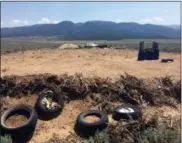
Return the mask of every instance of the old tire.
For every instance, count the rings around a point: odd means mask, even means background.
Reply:
[[[170,62],[174,62],[174,60],[170,58],[165,58],[167,59],[161,59],[161,62],[164,63]]]
[[[121,105],[117,107],[116,108],[113,114],[113,119],[118,120],[123,119],[130,120],[128,119],[135,120],[140,119],[142,115],[142,112],[140,107],[136,105]]]
[[[100,111],[94,110],[89,110],[91,111],[84,112],[80,114],[77,118],[76,125],[77,131],[84,136],[88,136],[92,135],[98,130],[102,130],[106,128],[108,124],[108,116],[104,113]],[[88,123],[84,121],[85,116],[86,117],[91,115],[94,115],[100,118],[101,119],[97,121],[92,123]]]
[[[11,136],[14,142],[19,143],[27,142],[32,136],[35,129],[35,128],[37,121],[37,114],[34,108],[30,106],[24,105],[17,105],[8,109],[2,114],[1,119],[1,128],[4,134],[7,134]],[[22,114],[26,116],[28,120],[22,125],[18,127],[12,128],[14,127],[8,127],[5,123],[8,118],[15,114]]]
[[[52,119],[58,116],[61,112],[64,106],[64,101],[62,96],[55,92],[53,92],[51,91],[53,95],[53,99],[60,105],[60,108],[50,109],[49,110],[44,107],[41,102],[42,102],[43,98],[47,95],[47,92],[44,92],[40,94],[36,102],[35,107],[36,110],[38,114],[39,119],[46,120]]]

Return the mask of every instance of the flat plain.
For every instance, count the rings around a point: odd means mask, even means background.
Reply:
[[[160,60],[144,61],[137,61],[137,57],[138,51],[136,50],[124,49],[120,50],[116,49],[99,49],[93,48],[91,49],[63,49],[65,50],[57,49],[50,49],[28,50],[26,51],[7,54],[1,56],[1,72],[2,76],[7,75],[20,75],[37,74],[48,73],[60,75],[66,73],[70,75],[77,73],[82,73],[85,77],[93,76],[116,78],[118,78],[122,74],[127,73],[135,76],[141,78],[150,78],[157,77],[172,76],[176,79],[180,79],[180,53],[172,53],[160,52]],[[167,63],[161,63],[161,58],[173,58],[175,62]]]

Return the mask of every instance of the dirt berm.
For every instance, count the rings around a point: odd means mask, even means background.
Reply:
[[[35,132],[33,137],[30,141],[30,143],[42,143],[47,141],[52,138],[56,139],[57,138],[62,139],[68,141],[68,138],[76,140],[81,140],[74,132],[74,127],[75,121],[80,112],[85,111],[89,109],[98,109],[109,114],[112,113],[113,109],[117,106],[123,103],[134,104],[140,105],[144,112],[144,116],[147,113],[151,113],[150,116],[160,113],[166,117],[166,119],[169,115],[175,117],[180,115],[181,89],[181,81],[174,81],[169,77],[158,78],[148,79],[137,78],[128,74],[123,75],[122,74],[118,80],[114,81],[108,78],[88,78],[84,77],[80,74],[76,74],[73,76],[69,76],[65,74],[59,76],[48,74],[42,74],[38,75],[16,76],[5,76],[0,79],[0,94],[2,95],[3,99],[1,103],[1,112],[13,105],[17,104],[22,103],[34,106],[38,94],[43,91],[47,89],[54,90],[64,96],[65,106],[61,115],[54,119],[49,121],[43,121],[39,120],[37,124]],[[151,117],[146,116],[142,124],[135,124],[137,130],[134,130],[127,126],[126,128],[121,125],[124,132],[122,130],[122,138],[124,140],[128,138],[128,134],[127,131],[130,130],[131,134],[139,132],[143,128],[150,124]],[[121,132],[118,128],[109,127],[109,135],[114,135],[117,137],[115,139],[110,136],[111,142],[115,143],[122,140],[119,136]],[[127,132],[127,136],[123,134]]]

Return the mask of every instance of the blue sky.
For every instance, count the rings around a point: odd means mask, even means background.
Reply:
[[[62,21],[67,20],[74,22],[82,22],[94,20],[100,20],[118,22],[135,22],[143,24],[147,23],[165,25],[180,24],[180,2],[1,2],[1,27],[14,27],[18,26],[38,24],[47,23],[57,23]]]

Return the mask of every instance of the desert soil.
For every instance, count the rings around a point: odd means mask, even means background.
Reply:
[[[27,121],[27,117],[23,115],[14,115],[12,116],[11,116],[7,119],[5,123],[7,127],[14,128],[18,127],[22,125]]]
[[[82,73],[85,77],[96,76],[103,77],[118,78],[120,74],[122,74],[126,72],[132,75],[143,78],[162,77],[167,75],[172,76],[176,79],[180,78],[180,53],[166,53],[160,52],[160,58],[173,58],[175,62],[169,63],[161,63],[160,60],[146,61],[136,61],[137,57],[138,51],[134,50],[128,50],[106,49],[92,49],[66,49],[62,50],[58,49],[50,50],[52,49],[29,50],[31,51],[20,52],[3,55],[1,57],[1,72],[2,76],[7,75],[24,75],[31,74],[50,73],[58,75],[68,73],[66,74],[72,75],[76,73]]]
[[[90,123],[96,122],[100,120],[100,118],[96,116],[92,115],[88,116],[87,115],[84,119],[85,122]]]

